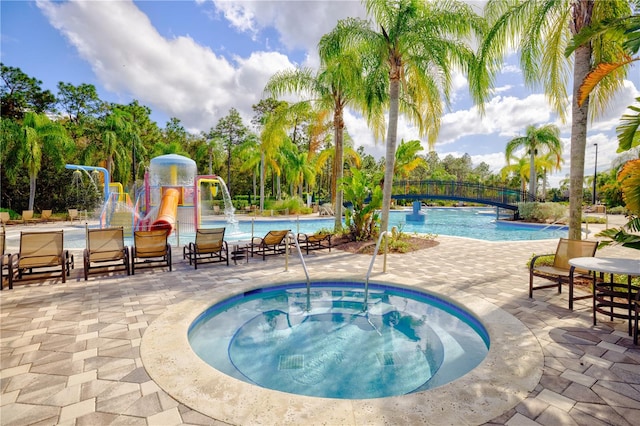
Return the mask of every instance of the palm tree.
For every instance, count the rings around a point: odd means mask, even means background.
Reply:
[[[526,83],[530,85],[541,82],[545,92],[553,107],[564,120],[570,67],[571,63],[564,55],[565,49],[572,37],[593,22],[629,15],[629,2],[624,0],[597,1],[589,0],[489,0],[484,9],[484,16],[492,26],[480,49],[480,60],[488,66],[490,71],[495,72],[502,64],[502,57],[510,48],[515,47],[520,51],[520,63]],[[571,132],[570,203],[569,238],[581,240],[581,210],[583,194],[582,187],[588,118],[602,111],[615,90],[621,87],[622,79],[609,78],[596,95],[582,104],[578,105],[578,90],[581,83],[591,70],[592,63],[607,62],[616,57],[621,48],[619,42],[598,37],[591,43],[585,43],[576,48],[573,55],[572,126]]]
[[[388,88],[389,103],[381,225],[381,231],[387,231],[391,199],[399,112],[403,113],[416,125],[421,136],[426,136],[430,146],[435,143],[443,110],[443,100],[449,102],[453,69],[457,67],[466,73],[479,71],[473,51],[463,40],[475,35],[482,35],[485,21],[475,14],[469,5],[455,1],[427,2],[419,0],[364,0],[367,13],[372,16],[380,31],[372,30],[368,22],[350,19],[346,24],[352,42],[362,52],[370,53],[374,56],[369,78],[369,90]],[[478,79],[471,79],[470,89],[475,100],[480,100],[484,97],[483,89],[486,85]],[[372,98],[371,107],[380,98]]]
[[[394,176],[400,175],[404,179],[406,179],[414,169],[421,165],[426,164],[425,159],[417,155],[419,151],[424,150],[419,140],[413,140],[406,142],[402,141],[395,154],[395,167]]]
[[[302,199],[303,183],[307,182],[311,187],[315,187],[315,170],[310,162],[308,153],[300,152],[297,146],[290,142],[284,145],[282,152],[284,158],[286,162],[285,173],[286,177],[292,188],[290,192],[292,196],[297,193]]]
[[[526,152],[529,156],[530,167],[529,168],[529,195],[535,198],[537,193],[536,185],[537,181],[535,164],[537,158],[542,158],[547,152],[555,156],[559,165],[562,155],[562,144],[559,138],[560,131],[557,126],[550,124],[541,127],[531,125],[526,128],[526,135],[517,137],[510,140],[506,145],[505,154],[508,163],[514,152],[520,148],[525,148]]]
[[[348,106],[361,111],[365,110],[364,89],[366,83],[362,71],[364,66],[363,61],[364,56],[359,50],[346,48],[344,44],[345,30],[343,23],[339,22],[337,26],[329,33],[323,36],[319,44],[319,54],[321,61],[320,70],[316,73],[307,68],[283,71],[274,75],[266,85],[265,91],[274,96],[279,96],[286,93],[296,93],[310,97],[301,101],[315,103],[318,109],[333,111],[333,121],[335,152],[333,167],[333,178],[331,184],[332,201],[334,205],[335,217],[335,229],[341,229],[342,222],[343,191],[338,184],[343,177],[344,121],[343,114],[344,108]],[[367,118],[370,124],[380,133],[380,115],[372,109],[367,111]],[[381,105],[380,101],[374,105]]]
[[[502,168],[500,172],[503,179],[506,179],[510,176],[514,176],[518,178],[520,182],[520,188],[522,192],[526,191],[526,183],[530,176],[530,170],[531,165],[528,158],[526,156],[520,157],[515,157],[511,156],[507,161],[507,165]]]
[[[58,166],[62,166],[64,162],[64,155],[68,145],[71,141],[64,127],[60,123],[52,122],[46,115],[32,112],[26,112],[21,123],[17,141],[9,152],[7,164],[7,175],[16,176],[21,167],[27,168],[30,184],[28,210],[33,210],[35,201],[36,181],[42,166],[43,152]]]
[[[640,159],[635,159],[628,162],[624,165],[618,176],[618,181],[621,185],[624,199],[627,209],[632,213],[632,217],[627,224],[620,228],[610,228],[596,235],[611,238],[612,241],[604,241],[603,245],[614,243],[620,244],[625,247],[640,249],[640,235],[637,234],[640,232]]]
[[[550,171],[557,171],[561,170],[561,166],[564,161],[562,158],[552,152],[548,152],[542,157],[537,159],[536,164],[536,171],[541,173],[543,186],[542,189],[542,195],[543,199],[546,199],[547,185],[547,176]]]

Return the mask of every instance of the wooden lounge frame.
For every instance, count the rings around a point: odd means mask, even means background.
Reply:
[[[229,251],[227,242],[224,239],[225,227],[219,228],[211,228],[207,229],[203,228],[196,230],[195,242],[191,242],[183,248],[183,259],[188,259],[190,266],[192,263],[196,270],[199,263],[208,263],[225,262],[229,266]]]
[[[134,244],[131,248],[131,275],[135,274],[136,268],[164,267],[168,265],[169,271],[172,271],[172,260],[171,247],[168,242],[169,229],[158,229],[156,230],[143,230],[134,232]]]
[[[85,281],[88,280],[88,276],[92,270],[101,270],[102,272],[125,271],[130,275],[130,268],[129,251],[124,242],[124,234],[123,227],[111,227],[113,228],[95,229],[87,229],[87,234],[86,247],[83,254],[84,274]]]
[[[64,238],[62,229],[58,231],[32,232],[21,232],[20,239],[20,248],[19,253],[12,255],[13,280],[20,280],[44,278],[44,275],[55,276],[59,272],[64,284],[73,266],[73,255],[70,256],[68,250],[64,250],[63,245]]]
[[[562,291],[562,283],[570,284],[571,266],[569,263],[569,259],[580,257],[594,257],[598,246],[598,241],[582,240],[573,240],[560,238],[554,256],[553,266],[536,265],[536,261],[543,256],[549,256],[553,254],[546,254],[534,256],[531,261],[529,267],[529,298],[533,298],[533,290],[557,287],[559,295]],[[573,302],[576,300],[591,298],[592,294],[583,296],[575,297],[573,293],[573,289],[571,286],[569,297],[569,309],[573,310]],[[534,277],[539,277],[556,282],[549,284],[533,286]],[[579,276],[590,278],[589,271],[575,269],[574,273],[574,277]]]
[[[4,286],[4,281],[6,277],[7,280],[9,290],[13,288],[13,277],[11,257],[11,253],[5,253],[6,244],[4,223],[2,226],[2,231],[0,235],[0,290],[2,290]]]
[[[311,251],[315,250],[328,249],[331,251],[332,244],[331,242],[332,234],[328,233],[323,233],[309,234],[299,233],[297,236],[298,243],[300,246],[301,250],[306,250],[307,255]]]
[[[261,255],[264,261],[268,255],[277,255],[285,253],[287,246],[285,239],[290,232],[290,230],[271,230],[262,238],[258,237],[254,237],[248,247],[252,258],[254,255]]]

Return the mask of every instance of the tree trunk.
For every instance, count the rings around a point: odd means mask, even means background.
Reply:
[[[536,181],[537,179],[535,167],[535,149],[531,149],[530,156],[530,172],[529,187],[530,197],[533,197],[533,201],[537,200],[536,195]]]
[[[336,231],[342,228],[343,193],[339,185],[343,177],[344,158],[343,149],[343,132],[344,128],[343,111],[343,106],[336,100],[334,119],[335,145],[334,165],[335,175],[334,179],[335,183],[335,201],[334,206],[335,220],[334,227]]]
[[[34,210],[34,206],[36,187],[36,176],[31,174],[30,179],[30,184],[29,197],[28,210]]]
[[[580,86],[591,69],[592,48],[589,43],[576,48],[574,55],[572,114],[570,165],[569,224],[569,239],[581,240],[581,226],[583,191],[584,169],[588,116],[589,98],[584,102],[582,106],[578,106],[577,100]],[[584,27],[590,25],[593,6],[592,0],[580,0],[574,4],[572,32],[576,34]]]
[[[390,81],[390,95],[388,129],[386,145],[385,165],[381,222],[380,231],[383,232],[388,230],[392,191],[396,145],[397,133],[397,128],[399,105],[399,73],[395,79],[392,74]]]
[[[264,152],[261,152],[260,165],[260,192],[259,209],[261,213],[263,212],[264,208],[264,200],[265,178],[265,156]]]

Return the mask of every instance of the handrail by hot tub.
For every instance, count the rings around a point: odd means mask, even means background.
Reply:
[[[297,239],[295,235],[290,231],[286,237],[287,239],[291,238],[294,242],[306,277],[307,291],[307,311],[311,310],[310,309],[310,278],[306,264],[304,260],[302,252]],[[288,270],[288,261],[289,243],[287,242],[285,250],[285,270]]]
[[[367,311],[368,295],[368,286],[370,277],[373,267],[380,245],[382,241],[383,237],[385,237],[385,241],[386,243],[386,237],[389,231],[383,231],[380,235],[376,244],[374,252],[365,279],[365,289],[363,307],[363,311]],[[384,257],[383,268],[383,272],[386,272],[386,267],[387,253],[386,244],[385,244]]]

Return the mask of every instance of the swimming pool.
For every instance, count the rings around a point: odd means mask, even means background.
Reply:
[[[346,399],[368,399],[408,394],[438,387],[464,375],[478,365],[488,353],[489,337],[482,323],[458,305],[434,294],[371,282],[365,310],[363,282],[313,282],[308,289],[305,283],[295,283],[259,289],[241,294],[209,308],[193,322],[188,335],[192,348],[205,362],[232,377],[270,389],[307,396]]]
[[[411,211],[390,211],[390,227],[396,226],[401,231],[411,234],[415,233],[456,236],[492,241],[535,240],[567,237],[567,227],[555,225],[551,226],[508,221],[496,220],[495,212],[487,209],[467,208],[429,208],[421,210],[426,214],[424,223],[407,221],[406,216]],[[318,219],[281,219],[265,220],[261,218],[253,221],[242,219],[236,224],[230,224],[221,219],[205,219],[202,224],[207,227],[226,226],[225,239],[230,241],[248,239],[253,235],[263,237],[269,230],[282,229],[289,229],[295,233],[313,233],[321,229],[334,229],[334,218]]]

